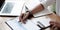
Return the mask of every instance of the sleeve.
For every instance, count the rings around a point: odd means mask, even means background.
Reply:
[[[41,1],[43,2],[39,3],[43,5],[45,9],[42,11],[32,15],[35,17],[38,17],[44,15],[46,15],[51,13],[53,12],[51,12],[46,8],[56,2],[55,0],[47,0],[45,1]]]
[[[50,5],[56,2],[56,0],[47,0],[40,3],[46,8]]]

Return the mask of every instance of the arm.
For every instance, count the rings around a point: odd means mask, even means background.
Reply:
[[[48,7],[49,5],[53,4],[55,2],[55,0],[47,0],[47,1],[45,1],[35,7],[31,12],[27,12],[27,13],[20,16],[19,19],[22,22],[25,23],[27,20],[25,20],[33,16],[33,15],[31,15],[41,11]],[[33,13],[31,14],[31,13]]]
[[[48,0],[43,2],[41,2],[38,6],[37,4],[36,8],[35,8],[30,12],[33,14],[34,14],[43,10],[49,6],[50,5],[56,2],[54,1],[56,0]]]
[[[34,14],[43,10],[44,8],[45,7],[41,4],[37,6],[36,5],[36,9],[35,7],[31,12],[33,14]]]

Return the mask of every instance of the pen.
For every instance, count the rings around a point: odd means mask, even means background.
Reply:
[[[36,25],[40,28],[43,28],[38,24]]]
[[[52,27],[52,25],[49,25],[49,26],[41,28],[40,30],[42,30]]]
[[[37,23],[39,23],[42,28],[45,27],[41,22],[37,21]]]

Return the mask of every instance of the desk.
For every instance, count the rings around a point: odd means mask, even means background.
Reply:
[[[3,30],[11,30],[4,22],[8,20],[9,19],[14,19],[16,17],[0,17],[0,28]],[[52,19],[50,20],[54,20],[60,21],[59,18],[60,20],[60,17],[53,13],[50,15],[46,15],[50,18]],[[49,29],[45,29],[48,30],[54,30],[51,28],[47,28]]]
[[[5,24],[5,20],[6,21],[9,19],[14,19],[16,17],[0,17],[0,29],[3,30],[12,30]]]

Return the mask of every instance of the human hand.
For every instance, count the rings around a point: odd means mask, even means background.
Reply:
[[[25,24],[28,18],[29,19],[33,17],[32,13],[31,15],[30,12],[28,12],[26,13],[21,14],[21,16],[19,18],[19,22],[21,22]]]
[[[50,21],[50,26],[51,24],[53,29],[54,28],[56,27],[60,30],[60,22],[52,21]]]

